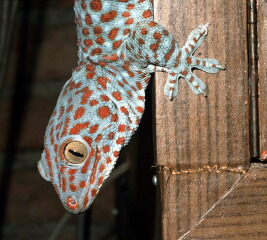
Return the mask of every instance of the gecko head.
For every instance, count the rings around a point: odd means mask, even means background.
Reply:
[[[59,146],[55,148],[55,145],[50,147],[46,146],[41,159],[38,163],[38,169],[42,177],[47,180],[52,182],[63,205],[66,210],[72,213],[77,213],[84,212],[92,203],[96,197],[102,184],[111,171],[112,167],[102,162],[101,152],[99,148],[97,147],[90,146],[86,140],[79,135],[73,135],[71,136],[67,136],[60,140]]]
[[[117,110],[119,109],[113,101],[111,101],[112,95],[107,92],[101,91],[92,85],[84,87],[79,81],[85,74],[81,76],[75,75],[76,82],[72,79],[64,86],[45,133],[45,147],[41,159],[38,164],[38,168],[42,177],[48,181],[52,182],[61,201],[66,209],[72,213],[77,213],[85,211],[92,203],[96,197],[101,186],[112,170],[119,155],[120,150],[128,141],[134,130],[127,127],[129,120],[128,116],[125,112],[129,113],[125,107],[122,108],[124,112]]]

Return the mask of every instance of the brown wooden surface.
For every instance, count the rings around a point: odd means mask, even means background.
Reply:
[[[183,46],[190,32],[200,25],[211,23],[209,34],[205,41],[195,55],[208,58],[215,58],[220,60],[222,64],[226,66],[226,70],[217,74],[211,74],[195,71],[197,75],[207,83],[208,98],[194,95],[182,78],[180,82],[179,96],[172,101],[165,97],[163,91],[167,76],[163,74],[156,74],[156,98],[155,102],[156,120],[156,127],[157,167],[158,165],[162,200],[162,229],[163,239],[178,239],[188,231],[233,188],[243,176],[245,171],[249,168],[250,155],[249,150],[249,133],[247,59],[247,6],[246,1],[234,0],[201,0],[197,1],[193,0],[159,0],[154,2],[156,21],[167,27],[176,38],[180,46]]]
[[[267,150],[267,94],[266,96],[267,88],[267,43],[266,45],[267,39],[267,1],[263,0],[259,0],[258,3],[258,30],[259,52],[259,75],[260,95],[259,102],[260,130],[260,146],[261,152]]]
[[[231,191],[212,209],[183,237],[180,239],[187,240],[195,239],[199,240],[204,239],[220,239],[243,240],[262,240],[267,239],[267,168],[258,164],[251,167],[249,171]]]

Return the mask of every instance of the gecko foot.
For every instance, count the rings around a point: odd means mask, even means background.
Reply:
[[[208,24],[205,25],[199,27],[191,32],[185,45],[181,50],[180,56],[178,59],[179,62],[176,62],[176,68],[172,68],[168,71],[169,73],[169,78],[165,86],[164,91],[165,95],[169,96],[170,99],[174,98],[178,93],[179,78],[184,78],[187,82],[192,90],[196,94],[201,94],[206,97],[207,95],[205,91],[206,90],[206,86],[200,78],[195,75],[192,71],[196,68],[200,70],[204,71],[208,73],[217,73],[221,70],[225,69],[218,60],[205,58],[205,59],[192,56],[199,47],[204,40],[208,32]]]

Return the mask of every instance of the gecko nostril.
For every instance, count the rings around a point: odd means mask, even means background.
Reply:
[[[67,199],[67,203],[69,207],[73,210],[77,209],[79,205],[79,204],[76,200],[71,197],[70,197]]]

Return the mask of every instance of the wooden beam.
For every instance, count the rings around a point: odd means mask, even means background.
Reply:
[[[160,0],[154,1],[156,21],[167,27],[176,38],[180,46],[182,47],[191,31],[200,25],[211,23],[207,38],[195,55],[205,58],[218,58],[222,64],[226,66],[226,71],[215,74],[211,74],[195,71],[197,75],[207,83],[208,98],[194,95],[182,78],[180,82],[180,94],[172,101],[168,100],[163,91],[167,76],[163,74],[157,74],[155,87],[156,97],[155,103],[156,121],[156,140],[157,160],[156,164],[159,170],[159,175],[162,198],[162,225],[163,239],[177,239],[187,232],[237,184],[248,169],[250,164],[249,139],[248,76],[247,41],[247,6],[246,1],[234,0],[229,1],[225,0],[186,0]]]
[[[259,101],[259,106],[260,128],[260,145],[261,153],[267,150],[267,94],[266,96],[267,90],[267,47],[266,43],[267,35],[267,2],[263,0],[259,0],[258,3],[258,31],[259,53],[259,86],[260,90],[259,92],[260,96]]]

